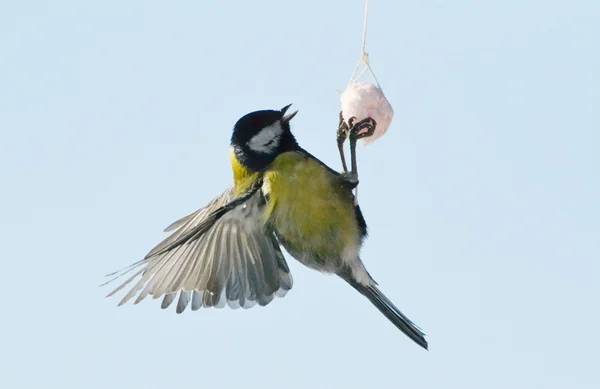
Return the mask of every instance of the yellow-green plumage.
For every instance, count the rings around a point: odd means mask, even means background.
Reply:
[[[231,158],[236,193],[237,197],[247,191],[262,177],[263,181],[262,191],[268,199],[264,209],[263,222],[275,232],[280,242],[290,253],[307,266],[323,271],[337,273],[344,268],[353,271],[357,270],[366,277],[362,264],[357,257],[362,238],[351,191],[343,182],[340,175],[327,168],[319,161],[301,151],[289,151],[278,155],[268,167],[261,172],[252,171],[240,163],[232,151]]]
[[[264,175],[264,192],[268,192],[269,198],[265,212],[265,219],[283,241],[288,250],[310,254],[318,259],[342,260],[341,256],[347,247],[355,247],[361,242],[351,192],[347,187],[343,187],[339,176],[334,174],[313,158],[301,152],[291,151],[279,155],[268,168]]]

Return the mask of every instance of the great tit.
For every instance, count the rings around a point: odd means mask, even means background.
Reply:
[[[301,147],[290,130],[290,121],[298,112],[287,114],[290,104],[280,110],[265,110],[248,113],[236,122],[231,139],[230,154],[234,184],[203,208],[173,223],[165,231],[175,231],[146,255],[144,259],[108,276],[115,276],[108,283],[128,273],[134,274],[108,295],[112,295],[137,279],[134,285],[118,305],[123,304],[137,295],[136,304],[149,295],[156,299],[162,297],[162,309],[167,308],[179,295],[176,311],[181,314],[190,303],[192,311],[204,307],[250,307],[257,304],[265,306],[277,296],[282,298],[292,287],[292,277],[280,246],[304,265],[322,272],[336,274],[368,299],[399,329],[426,350],[428,345],[423,332],[415,325],[381,292],[359,257],[360,248],[367,234],[367,227],[359,206],[355,203],[352,191],[357,184],[356,176],[336,172]]]

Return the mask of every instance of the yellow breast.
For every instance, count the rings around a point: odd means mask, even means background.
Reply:
[[[234,181],[235,191],[236,197],[247,191],[251,187],[253,182],[257,179],[259,173],[253,172],[241,164],[236,157],[234,152],[232,148],[230,150],[230,157],[232,168]]]
[[[287,152],[277,157],[265,174],[264,192],[268,192],[269,200],[265,214],[266,220],[294,251],[309,252],[316,256],[328,256],[332,251],[341,252],[349,245],[356,245],[359,239],[359,234],[351,192],[342,186],[339,178],[314,159],[301,152]]]

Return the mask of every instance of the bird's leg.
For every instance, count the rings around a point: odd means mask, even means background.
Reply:
[[[357,140],[363,138],[368,137],[373,135],[377,124],[375,120],[371,118],[366,118],[360,121],[355,123],[356,117],[351,117],[348,122],[350,128],[349,131],[349,138],[351,158],[351,170],[349,174],[355,176],[358,182],[358,176],[356,154],[356,146]],[[367,131],[361,133],[365,128]]]
[[[341,175],[342,185],[351,190],[357,187],[358,183],[357,175],[348,172],[347,165],[345,158],[344,149],[344,144],[349,134],[349,126],[344,120],[342,111],[340,111],[340,120],[337,133],[337,140],[338,148],[343,168],[343,171]]]
[[[337,132],[337,143],[340,156],[343,168],[343,172],[347,174],[347,166],[344,153],[344,143],[348,137],[349,129],[348,125],[345,122],[343,116],[342,111],[340,111],[340,120]]]

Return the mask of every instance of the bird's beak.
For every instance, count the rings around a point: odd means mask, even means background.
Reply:
[[[294,111],[294,112],[288,115],[285,115],[285,114],[292,104],[289,104],[281,109],[280,111],[282,115],[282,120],[284,123],[288,123],[298,112],[299,111]]]

